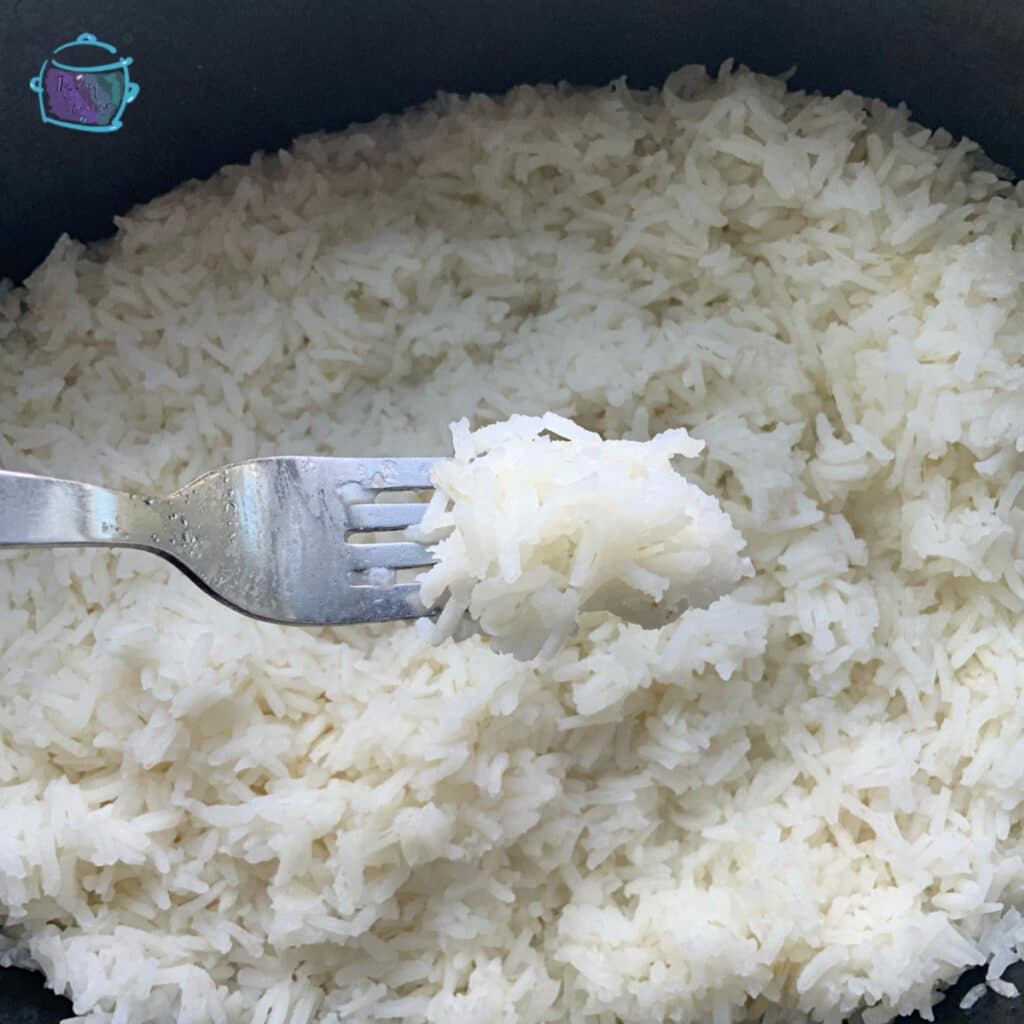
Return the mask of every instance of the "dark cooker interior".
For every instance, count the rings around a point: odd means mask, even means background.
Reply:
[[[1024,167],[1024,5],[1018,0],[532,0],[250,0],[244,4],[189,0],[152,3],[12,0],[4,6],[0,54],[0,276],[23,277],[43,258],[62,231],[87,241],[111,234],[113,217],[191,177],[205,177],[227,162],[244,161],[254,149],[282,147],[303,131],[334,129],[428,98],[437,90],[502,90],[518,82],[561,80],[598,85],[624,73],[634,85],[654,84],[683,62],[717,63],[730,56],[767,73],[797,66],[796,84],[832,93],[847,89],[908,104],[921,122],[977,138],[992,156],[1020,172]],[[135,59],[130,72],[142,89],[116,134],[91,135],[40,123],[37,99],[27,88],[48,53],[87,31]],[[52,1024],[71,1013],[69,1004],[44,991],[34,975],[0,970],[0,1024]],[[1024,1023],[1024,1001],[988,996],[967,1013],[958,1009],[959,998],[979,972],[961,981],[935,1013],[940,1022]],[[1019,965],[1006,975],[1024,988],[1024,969]]]

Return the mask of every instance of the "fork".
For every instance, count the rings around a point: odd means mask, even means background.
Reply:
[[[166,497],[147,497],[84,483],[0,470],[0,548],[75,546],[136,548],[157,554],[175,565],[210,595],[237,611],[258,619],[293,625],[337,625],[407,619],[430,614],[420,601],[418,583],[397,581],[397,570],[429,566],[434,560],[427,547],[407,541],[359,543],[360,535],[402,530],[421,521],[426,503],[377,502],[376,498],[397,491],[423,491],[431,488],[430,473],[438,458],[370,458],[276,457],[239,462],[205,474]]]

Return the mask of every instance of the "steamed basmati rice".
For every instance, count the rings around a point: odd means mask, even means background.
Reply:
[[[452,426],[454,458],[439,463],[432,474],[436,490],[420,524],[407,532],[415,539],[431,544],[438,563],[419,577],[423,601],[429,608],[444,602],[439,618],[421,620],[421,633],[436,644],[474,629],[491,638],[493,648],[523,660],[553,655],[576,630],[581,612],[607,611],[621,619],[651,628],[665,625],[689,607],[705,608],[734,589],[741,577],[753,575],[750,561],[739,554],[745,542],[715,499],[684,479],[671,464],[674,457],[695,458],[705,446],[679,427],[647,441],[607,440],[550,411],[542,417],[518,416],[471,431],[465,418]]]
[[[229,460],[274,453],[429,454],[446,450],[446,425],[465,415],[473,426],[550,409],[604,435],[642,440],[679,425],[707,442],[687,477],[716,498],[746,539],[756,574],[719,602],[653,632],[596,612],[549,662],[520,663],[476,638],[431,648],[409,625],[307,631],[251,622],[216,605],[170,568],[139,552],[0,553],[0,895],[5,959],[32,959],[86,1022],[518,1024],[839,1020],[860,1009],[869,1024],[929,1005],[966,966],[989,960],[995,979],[1024,944],[1024,633],[1024,206],[1022,189],[1003,180],[970,144],[914,125],[905,110],[855,96],[815,97],[727,65],[714,81],[688,67],[651,92],[520,87],[502,98],[444,96],[424,109],[233,166],[120,217],[114,240],[87,248],[64,238],[22,291],[0,287],[0,464],[143,490],[169,489]]]

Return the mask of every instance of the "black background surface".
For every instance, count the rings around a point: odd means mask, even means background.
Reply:
[[[243,161],[256,149],[284,147],[302,131],[335,129],[430,97],[437,90],[501,90],[519,81],[558,80],[599,84],[623,73],[636,85],[657,83],[682,63],[698,61],[715,66],[729,55],[768,73],[798,66],[797,83],[832,93],[848,88],[894,101],[905,99],[923,122],[979,139],[996,159],[1024,168],[1024,5],[1017,0],[459,0],[250,0],[135,0],[0,0],[0,276],[23,276],[43,258],[62,230],[86,241],[112,233],[111,217],[192,177],[206,177],[225,163]],[[53,48],[88,31],[134,59],[130,74],[142,87],[117,133],[95,135],[43,124],[29,82]]]

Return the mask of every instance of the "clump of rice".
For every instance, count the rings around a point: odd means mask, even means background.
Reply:
[[[7,468],[84,477],[116,487],[170,490],[218,463],[279,452],[429,455],[447,450],[447,424],[464,416],[474,425],[553,410],[604,436],[646,440],[680,425],[707,442],[686,476],[718,500],[744,538],[757,573],[716,604],[652,631],[595,613],[550,661],[519,663],[476,638],[432,648],[407,625],[305,632],[249,621],[221,608],[159,561],[134,551],[0,552],[0,897],[5,959],[31,959],[89,1024],[348,1022],[836,1021],[860,1011],[869,1024],[929,1006],[967,966],[987,961],[995,981],[1024,945],[1024,670],[1024,196],[967,143],[913,124],[906,111],[853,95],[819,98],[727,65],[714,80],[688,67],[651,92],[521,87],[501,98],[444,96],[426,108],[334,136],[311,136],[134,210],[101,246],[62,241],[23,289],[0,289],[0,463]]]
[[[605,439],[550,411],[541,417],[520,416],[471,431],[466,418],[451,426],[455,457],[439,464],[432,475],[436,490],[420,524],[409,533],[430,545],[439,562],[419,578],[426,606],[444,605],[436,622],[421,620],[424,633],[435,645],[463,630],[464,621],[492,639],[493,649],[514,654],[519,660],[551,656],[576,631],[580,613],[604,611],[647,628],[663,627],[688,607],[705,608],[734,589],[741,577],[753,575],[750,561],[739,554],[745,542],[715,499],[677,473],[672,459],[697,457],[705,446],[680,427],[645,441]]]

